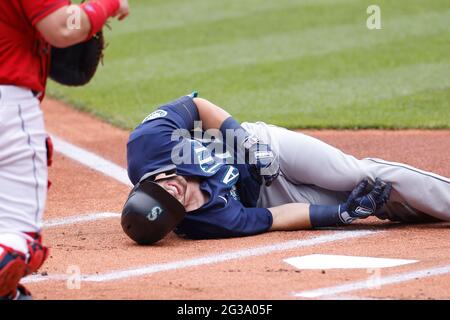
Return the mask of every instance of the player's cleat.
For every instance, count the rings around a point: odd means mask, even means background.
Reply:
[[[31,294],[23,285],[19,284],[15,291],[13,292],[9,295],[4,297],[0,297],[0,301],[5,300],[20,300],[24,301],[33,300]]]
[[[8,299],[12,299],[16,298],[18,290],[19,282],[21,278],[25,276],[27,268],[26,259],[25,255],[6,246],[0,245],[0,297]]]
[[[17,288],[16,294],[14,299],[12,300],[33,300],[31,294],[23,285],[19,284]]]

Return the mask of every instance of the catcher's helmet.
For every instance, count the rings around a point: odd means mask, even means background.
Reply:
[[[139,244],[152,244],[162,239],[179,224],[184,217],[186,212],[184,206],[161,186],[153,181],[161,173],[171,174],[176,172],[176,165],[170,165],[144,175],[131,191],[122,211],[121,224],[124,231],[128,236]]]

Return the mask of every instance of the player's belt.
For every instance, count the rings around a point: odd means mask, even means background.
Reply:
[[[36,98],[40,98],[42,94],[42,92],[37,91],[33,90],[31,91],[34,97]]]

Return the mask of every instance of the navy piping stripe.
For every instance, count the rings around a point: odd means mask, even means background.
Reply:
[[[373,159],[368,158],[368,160],[369,160],[376,163],[386,165],[403,168],[420,174],[426,176],[436,179],[445,183],[450,184],[450,182],[435,176],[430,174],[425,173],[421,171],[415,170],[411,168],[401,165],[397,164],[393,164],[388,162],[383,162],[377,161]]]
[[[37,177],[36,162],[36,150],[32,147],[31,142],[31,137],[29,133],[25,130],[25,125],[24,120],[22,116],[22,111],[20,103],[18,106],[19,116],[21,120],[21,124],[23,132],[27,135],[27,142],[29,146],[33,152],[32,160],[33,164],[33,173],[35,181],[35,186],[36,202],[37,206],[35,214],[35,222],[37,223],[39,211],[40,211],[39,192],[39,186]]]
[[[194,121],[193,116],[192,116],[190,111],[187,106],[183,103],[182,104],[182,105],[186,110],[189,115],[191,120],[192,120],[193,123]]]

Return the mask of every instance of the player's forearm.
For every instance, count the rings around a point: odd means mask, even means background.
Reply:
[[[290,231],[306,229],[311,229],[310,215],[309,210],[310,205],[305,203],[291,203],[271,208],[269,208],[270,212],[272,213],[273,221],[270,231]]]
[[[202,126],[203,130],[214,129],[219,129],[225,120],[230,117],[230,114],[220,107],[203,98],[194,98],[193,100],[197,107],[199,115],[199,117],[202,122]]]
[[[312,205],[304,203],[290,203],[268,209],[272,212],[273,222],[271,229],[271,231],[290,231],[306,229],[312,229],[326,227],[332,227],[341,226],[352,222],[350,220],[346,222],[345,221],[340,214],[340,206],[338,205],[333,206],[323,205]]]
[[[284,231],[304,229],[342,226],[350,224],[356,219],[364,219],[374,214],[385,205],[389,198],[390,193],[392,189],[392,185],[377,178],[370,191],[366,191],[369,181],[366,179],[360,182],[354,189],[349,196],[346,202],[336,205],[324,205],[314,204],[294,203],[283,205],[268,209],[272,212],[273,224],[270,231]]]
[[[74,12],[70,10],[68,5],[57,10],[40,21],[36,26],[46,41],[55,47],[63,48],[85,41],[91,30],[91,24],[87,15],[83,10],[79,9],[79,24],[76,20],[71,21],[71,16]]]

